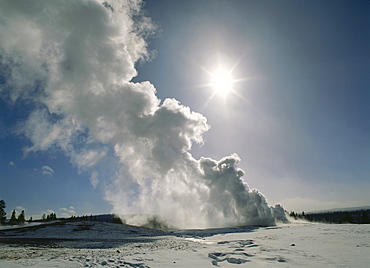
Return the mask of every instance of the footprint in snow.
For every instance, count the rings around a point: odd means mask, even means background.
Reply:
[[[233,264],[242,264],[250,261],[246,258],[252,256],[254,256],[249,254],[242,252],[244,253],[238,252],[224,253],[216,252],[218,253],[209,253],[208,256],[209,258],[213,259],[211,263],[216,266],[218,266],[218,263],[221,262],[226,261]]]

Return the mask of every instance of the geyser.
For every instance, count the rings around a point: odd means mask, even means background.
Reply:
[[[93,186],[102,188],[105,197],[113,206],[113,212],[123,215],[132,214],[155,215],[166,220],[169,225],[181,228],[238,226],[245,225],[273,225],[277,220],[286,221],[285,213],[281,206],[270,207],[262,194],[246,184],[242,178],[244,172],[236,166],[240,160],[236,153],[218,161],[208,158],[195,159],[189,152],[193,143],[202,143],[203,134],[209,129],[206,118],[202,115],[191,110],[174,99],[166,99],[162,102],[157,98],[154,86],[148,82],[134,83],[129,81],[137,74],[134,65],[137,61],[150,57],[144,37],[155,28],[149,18],[141,13],[142,1],[108,1],[103,4],[98,1],[73,0],[57,1],[21,1],[1,0],[0,47],[0,69],[3,77],[1,85],[1,97],[11,103],[24,102],[33,103],[33,109],[19,130],[32,142],[32,146],[25,148],[25,153],[54,149],[63,151],[79,169],[90,173]]]

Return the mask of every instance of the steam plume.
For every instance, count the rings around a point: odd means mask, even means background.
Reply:
[[[25,148],[25,153],[54,149],[62,150],[80,170],[90,172],[93,186],[101,185],[106,199],[112,203],[114,212],[120,214],[140,214],[157,215],[176,227],[215,227],[245,225],[273,225],[276,219],[286,220],[283,208],[279,206],[269,207],[264,196],[256,190],[251,190],[242,178],[244,172],[236,167],[240,158],[234,154],[218,161],[208,158],[195,159],[189,152],[193,143],[203,143],[202,136],[209,128],[205,117],[191,110],[174,99],[166,99],[162,102],[157,98],[154,86],[148,82],[134,83],[129,81],[136,75],[135,62],[151,57],[144,37],[155,29],[154,23],[141,12],[142,2],[138,0],[101,2],[81,0],[49,1],[20,1],[0,0],[0,68],[2,77],[0,90],[2,98],[13,103],[25,100],[34,104],[32,112],[19,130],[33,143],[31,147]]]

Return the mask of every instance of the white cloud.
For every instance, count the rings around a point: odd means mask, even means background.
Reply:
[[[60,213],[60,217],[68,218],[72,216],[72,215],[76,215],[76,212],[74,207],[72,206],[68,207],[70,208],[60,208],[60,211],[63,211]]]
[[[9,161],[9,166],[15,166],[15,163],[11,161],[10,163]]]
[[[96,188],[99,182],[98,175],[99,174],[95,171],[93,171],[90,177],[90,183],[94,186],[92,187]]]
[[[15,209],[17,217],[21,212],[22,210],[26,211],[26,209],[22,206],[16,206]]]
[[[54,171],[51,167],[47,166],[43,166],[41,170],[42,170],[42,174],[46,175],[50,175],[50,176],[54,174]]]
[[[48,209],[42,212],[42,213],[47,215],[53,213],[55,213],[55,211],[51,209]]]

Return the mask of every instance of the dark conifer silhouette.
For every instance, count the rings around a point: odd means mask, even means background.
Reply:
[[[18,222],[20,223],[24,223],[25,221],[25,213],[23,209],[18,217]]]
[[[42,220],[45,221],[52,221],[57,220],[57,218],[56,213],[51,213],[47,215],[43,214],[43,216]]]
[[[301,219],[309,221],[321,222],[328,223],[335,223],[339,224],[343,223],[366,224],[370,224],[370,220],[369,216],[370,212],[370,209],[364,209],[360,210],[336,211],[318,212],[314,212],[306,213],[302,212],[302,214],[296,213],[293,210],[289,215],[295,219]]]
[[[362,211],[361,216],[361,223],[365,224],[369,224],[370,222],[369,216],[368,215],[369,211],[364,211],[366,210]]]
[[[16,216],[16,213],[15,208],[12,212],[11,218],[10,219],[9,224],[13,225],[18,223]]]
[[[6,218],[6,213],[5,211],[6,205],[4,200],[0,200],[0,224],[5,224]]]

